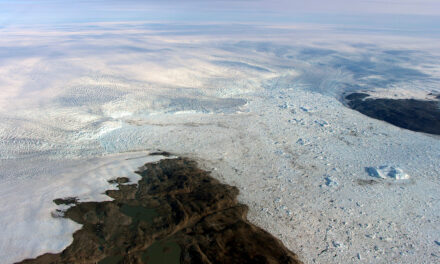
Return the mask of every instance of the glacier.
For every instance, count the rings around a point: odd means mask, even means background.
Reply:
[[[321,262],[345,263],[361,260],[366,263],[379,262],[437,262],[439,257],[440,221],[439,165],[440,155],[439,137],[401,129],[381,121],[369,118],[346,107],[341,99],[345,92],[371,89],[373,96],[390,96],[394,98],[423,97],[432,92],[440,92],[440,52],[435,41],[412,37],[390,37],[376,32],[357,33],[307,26],[307,30],[272,26],[249,25],[238,31],[219,30],[214,34],[192,29],[191,25],[156,29],[146,24],[126,23],[79,24],[65,30],[41,26],[31,31],[2,27],[1,50],[19,49],[23,52],[1,52],[0,71],[0,222],[0,257],[6,264],[48,252],[59,252],[71,242],[73,233],[79,225],[64,218],[53,218],[53,213],[63,209],[51,201],[56,198],[75,196],[81,201],[106,200],[103,190],[113,188],[106,180],[121,176],[137,177],[132,173],[146,162],[149,151],[160,149],[195,159],[217,178],[240,189],[239,199],[250,207],[249,219],[278,237],[306,263]],[[398,163],[400,169],[412,177],[403,181],[382,181],[372,178],[364,168]]]

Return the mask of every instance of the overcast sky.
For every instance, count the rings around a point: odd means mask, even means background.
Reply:
[[[163,21],[214,22],[218,21],[225,22],[301,22],[312,22],[339,23],[341,18],[348,17],[352,19],[359,18],[371,18],[375,16],[381,17],[390,16],[395,21],[398,16],[415,16],[419,19],[429,18],[428,23],[437,23],[440,16],[440,0],[306,0],[171,0],[73,0],[69,1],[61,0],[0,0],[0,26],[19,24],[37,24],[104,21]]]

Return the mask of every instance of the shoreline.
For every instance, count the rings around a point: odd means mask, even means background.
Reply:
[[[242,263],[248,261],[255,263],[301,263],[295,254],[289,251],[278,239],[251,223],[246,218],[248,207],[237,202],[238,189],[222,183],[211,177],[209,172],[199,169],[196,162],[188,158],[179,157],[146,164],[136,172],[142,177],[137,184],[130,183],[127,178],[121,177],[114,180],[118,185],[118,189],[105,191],[114,201],[92,202],[78,202],[73,196],[55,200],[54,203],[74,205],[64,212],[64,216],[84,226],[75,232],[73,243],[59,254],[45,254],[33,259],[28,259],[18,263],[37,263],[80,262],[117,263],[146,262],[156,260],[161,260],[167,263],[211,263],[208,261],[228,263]],[[165,156],[166,152],[159,152],[151,154]]]
[[[202,168],[211,172],[215,178],[240,189],[239,201],[249,206],[248,219],[277,237],[306,263],[320,262],[388,262],[394,259],[410,262],[420,259],[426,262],[435,261],[438,257],[436,239],[438,218],[437,207],[438,168],[435,163],[438,152],[438,140],[423,134],[400,129],[380,121],[371,119],[342,105],[339,101],[316,94],[311,98],[308,92],[297,91],[291,98],[276,98],[272,101],[253,101],[249,106],[255,115],[218,116],[200,117],[196,115],[187,115],[184,119],[202,124],[209,122],[230,124],[227,131],[224,126],[200,127],[185,127],[171,134],[171,126],[156,126],[148,136],[147,149],[154,149],[156,138],[167,138],[159,145],[171,152],[197,160]],[[98,159],[75,161],[68,174],[59,176],[65,166],[65,160],[58,161],[60,170],[53,171],[50,178],[39,174],[31,181],[7,187],[17,193],[24,193],[30,204],[9,209],[13,211],[22,208],[11,221],[2,222],[15,232],[8,235],[8,244],[18,245],[16,252],[25,257],[35,257],[45,252],[59,252],[71,242],[72,233],[79,228],[55,227],[67,238],[62,238],[63,248],[53,248],[61,242],[59,236],[45,236],[45,228],[35,228],[40,238],[33,252],[27,252],[28,232],[21,237],[16,235],[24,209],[34,205],[34,211],[42,205],[35,203],[43,193],[51,193],[49,204],[56,198],[77,195],[78,182],[87,187],[99,185],[103,174],[110,175],[120,174],[121,168],[130,168],[130,173],[143,161],[133,160],[138,154],[105,156],[100,163],[111,168],[94,165]],[[372,178],[365,171],[366,167],[379,166],[383,164],[398,165],[412,177],[407,181],[390,181]],[[25,162],[26,169],[38,166],[51,167],[55,164]],[[276,107],[286,101],[291,102],[288,108],[280,111]],[[34,217],[28,218],[34,226],[42,221]],[[81,195],[81,201],[90,201],[90,194]],[[262,129],[256,121],[261,120],[269,126]],[[371,179],[375,180],[375,184],[357,184]],[[23,203],[23,195],[10,196]],[[57,222],[77,223],[58,217]],[[162,123],[171,124],[176,120],[168,118]],[[77,171],[81,171],[82,179],[75,179]],[[40,193],[30,193],[26,190],[41,190]],[[216,133],[219,137],[212,138],[212,133]],[[121,164],[120,157],[126,157]],[[281,135],[276,131],[285,131]]]

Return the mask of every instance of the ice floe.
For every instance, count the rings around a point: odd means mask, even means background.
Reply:
[[[385,165],[381,165],[383,166],[373,167],[367,167],[366,170],[369,175],[373,177],[384,179],[389,178],[397,180],[403,180],[408,179],[411,177],[409,175],[404,172],[401,168],[393,166]]]

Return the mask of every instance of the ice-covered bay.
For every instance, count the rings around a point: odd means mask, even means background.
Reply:
[[[161,149],[194,158],[221,180],[239,188],[241,201],[250,206],[250,219],[278,237],[307,263],[388,262],[436,262],[439,258],[440,214],[439,175],[440,145],[438,137],[404,130],[365,116],[346,107],[338,100],[343,91],[380,88],[405,95],[439,91],[438,51],[425,40],[405,38],[391,40],[385,36],[370,34],[362,37],[326,31],[308,29],[306,34],[300,29],[274,31],[249,25],[249,33],[212,35],[191,31],[189,25],[177,34],[175,30],[156,32],[143,25],[118,25],[110,24],[90,30],[87,26],[68,31],[41,29],[40,38],[28,33],[2,29],[1,49],[10,48],[17,40],[28,39],[33,41],[20,44],[28,56],[5,55],[0,65],[0,123],[0,224],[0,257],[9,263],[46,252],[61,251],[71,240],[71,234],[79,226],[64,219],[51,217],[57,208],[52,199],[77,195],[82,200],[109,199],[101,193],[109,186],[107,179],[129,175],[146,161],[138,151]],[[365,169],[385,165],[397,166],[411,177],[405,180],[385,180],[370,176]]]

